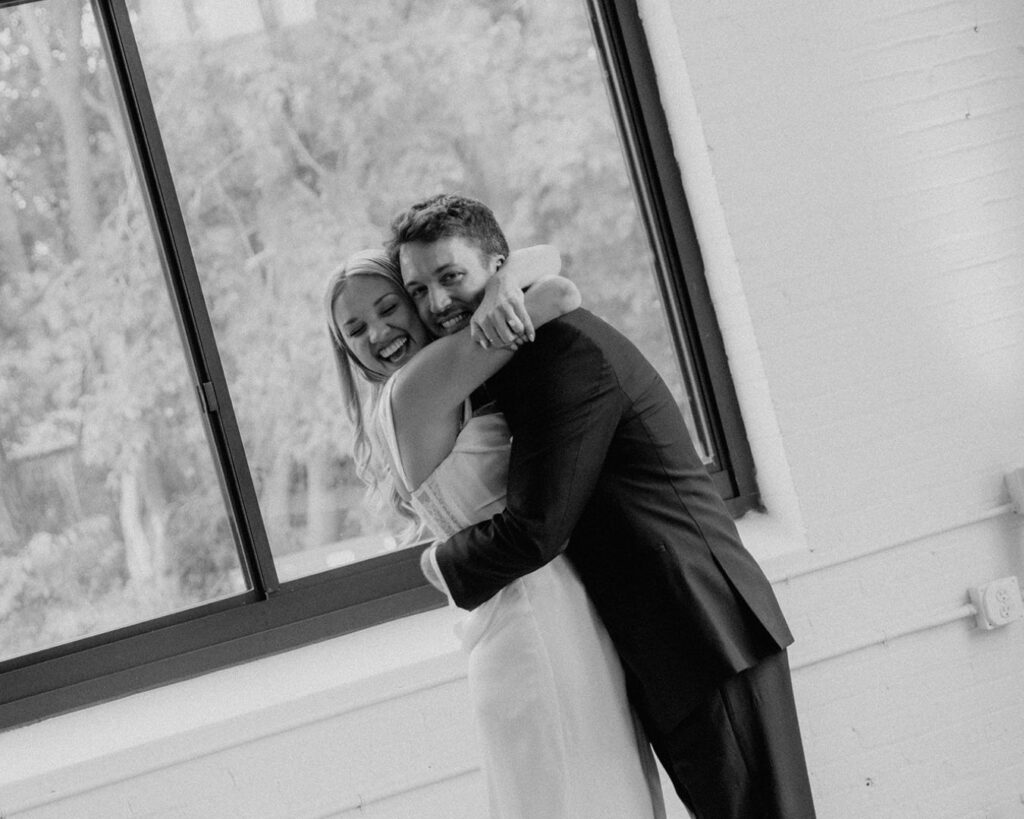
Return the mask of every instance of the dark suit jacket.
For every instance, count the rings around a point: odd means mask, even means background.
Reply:
[[[632,343],[607,324],[581,308],[545,326],[488,385],[508,420],[513,437],[506,511],[438,545],[437,561],[457,605],[472,610],[513,580],[535,570],[566,550],[603,620],[623,661],[633,701],[658,730],[669,731],[722,681],[791,643],[792,637],[766,577],[740,541],[735,526],[693,446],[681,415],[666,385]]]

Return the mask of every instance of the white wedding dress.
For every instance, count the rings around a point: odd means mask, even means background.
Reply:
[[[515,581],[470,613],[461,611],[458,632],[468,656],[468,678],[472,708],[488,790],[491,819],[656,819],[665,815],[656,764],[628,703],[621,664],[607,633],[567,558],[560,556],[542,568]],[[510,445],[509,430],[501,413],[467,417],[453,450],[421,486],[410,492],[399,455],[391,407],[391,380],[382,392],[375,420],[381,443],[388,448],[398,481],[411,498],[412,505],[435,537],[444,539],[503,510]]]

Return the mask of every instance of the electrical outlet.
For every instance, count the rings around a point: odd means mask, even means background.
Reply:
[[[990,630],[1020,619],[1024,616],[1024,601],[1022,601],[1019,585],[1016,575],[992,581],[981,586],[971,588],[969,592],[971,601],[977,609],[977,623],[980,628]]]

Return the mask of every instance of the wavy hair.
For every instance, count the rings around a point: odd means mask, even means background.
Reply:
[[[367,497],[377,506],[389,505],[408,523],[399,536],[400,541],[409,542],[419,534],[422,525],[407,499],[399,491],[386,459],[380,451],[385,445],[372,421],[387,376],[363,365],[347,345],[334,317],[334,305],[351,278],[358,276],[376,276],[390,281],[402,298],[408,299],[399,269],[384,249],[369,249],[354,254],[330,275],[325,292],[325,308],[331,345],[342,394],[345,412],[353,431],[353,456],[357,474],[367,486]],[[365,385],[361,391],[352,369],[358,370]]]

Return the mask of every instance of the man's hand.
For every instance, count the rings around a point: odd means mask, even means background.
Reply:
[[[484,347],[505,347],[515,350],[523,343],[534,340],[535,331],[524,303],[523,291],[510,282],[499,269],[486,284],[481,303],[473,315],[470,324],[471,338]]]

